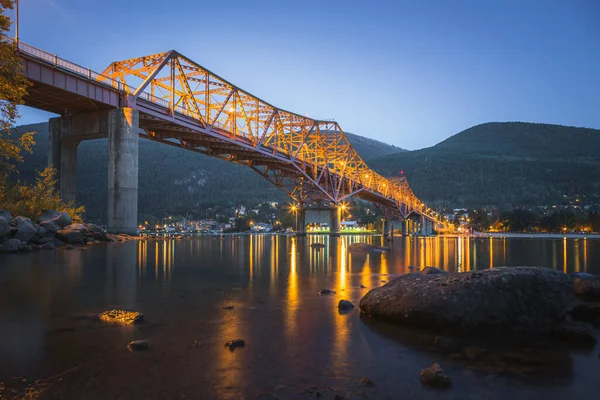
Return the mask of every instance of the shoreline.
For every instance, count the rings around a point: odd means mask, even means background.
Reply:
[[[480,233],[482,234],[470,235],[470,237],[477,238],[526,238],[537,239],[535,238],[544,239],[600,239],[600,234],[561,233]]]

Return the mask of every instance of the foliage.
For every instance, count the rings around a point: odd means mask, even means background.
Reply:
[[[73,202],[63,203],[55,189],[56,185],[55,175],[56,171],[53,167],[48,167],[39,173],[34,184],[19,182],[11,187],[0,199],[0,209],[5,209],[13,215],[20,215],[34,218],[37,217],[46,210],[53,210],[65,212],[76,222],[81,222],[84,209],[84,207],[77,207]]]
[[[538,215],[532,211],[523,209],[514,209],[516,210],[509,211],[502,213],[500,217],[503,225],[507,231],[514,232],[532,231],[533,229],[538,223],[540,219],[539,215]]]
[[[18,117],[17,105],[23,104],[23,98],[26,94],[29,83],[23,74],[21,65],[15,51],[15,44],[7,40],[0,40],[0,192],[7,191],[6,184],[9,174],[15,171],[15,163],[23,161],[22,152],[29,152],[33,143],[33,133],[22,134],[17,140],[11,137],[10,130]],[[0,35],[8,33],[11,23],[10,18],[4,13],[13,7],[13,0],[0,0]]]
[[[513,122],[509,123],[489,123],[470,128],[430,148],[402,153],[370,160],[368,165],[384,175],[392,175],[403,169],[416,195],[430,206],[441,208],[455,208],[459,207],[512,209],[521,206],[559,205],[564,203],[564,196],[586,196],[588,203],[600,203],[600,130],[552,125]]]
[[[469,220],[468,226],[474,231],[487,231],[492,230],[514,232],[543,232],[552,233],[577,232],[600,232],[600,206],[590,207],[587,211],[579,207],[566,207],[559,209],[552,207],[527,209],[519,208],[498,213],[488,213],[484,210],[468,210]]]
[[[80,221],[84,211],[84,207],[76,207],[74,203],[63,204],[55,190],[56,183],[55,176],[56,172],[54,168],[48,167],[36,173],[33,183],[11,182],[10,178],[16,171],[16,163],[24,162],[23,153],[31,153],[32,149],[35,144],[33,132],[23,133],[15,139],[11,134],[11,129],[18,117],[18,105],[23,104],[23,99],[30,84],[22,72],[22,67],[16,53],[15,44],[6,40],[0,40],[0,209],[5,209],[14,215],[20,215],[34,218],[39,216],[45,210],[55,210],[67,212],[73,220]],[[4,12],[13,7],[13,0],[0,0],[0,34],[8,33],[11,23],[10,18]]]

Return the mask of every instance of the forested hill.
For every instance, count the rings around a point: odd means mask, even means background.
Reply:
[[[217,204],[223,205],[254,204],[265,200],[289,202],[285,194],[247,167],[148,140],[140,140],[139,159],[139,213],[162,216],[172,213],[187,213]],[[86,217],[91,220],[104,221],[106,213],[107,183],[107,156],[108,144],[106,139],[80,142],[78,153],[77,196],[79,202],[86,206]],[[32,155],[27,155],[23,164],[19,165],[20,178],[29,181],[34,179],[36,170],[43,169],[47,163],[48,139],[48,123],[41,123],[18,127],[17,132],[37,131],[36,144]],[[348,138],[361,157],[366,160],[376,156],[391,154],[404,151],[403,149],[364,137],[347,133]]]
[[[467,129],[429,148],[386,156],[370,160],[368,165],[385,175],[394,175],[400,170],[404,171],[413,190],[421,199],[434,206],[459,207],[482,207],[489,206],[508,208],[525,205],[549,205],[560,204],[565,201],[564,196],[571,197],[581,195],[600,201],[600,130],[543,124],[511,122],[507,123],[487,123]]]

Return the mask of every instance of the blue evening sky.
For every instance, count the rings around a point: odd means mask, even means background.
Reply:
[[[316,118],[337,120],[344,130],[411,149],[431,146],[453,134],[477,124],[493,121],[525,121],[600,128],[600,0],[441,1],[311,0],[294,1],[112,0],[21,0],[20,40],[100,72],[112,61],[175,49],[240,87],[279,107]],[[21,123],[45,121],[51,114],[23,107]]]

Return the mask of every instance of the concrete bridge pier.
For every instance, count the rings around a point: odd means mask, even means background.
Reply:
[[[66,202],[76,200],[76,183],[77,149],[79,143],[83,140],[108,138],[108,207],[107,211],[109,232],[133,234],[137,234],[138,185],[139,111],[129,108],[122,108],[72,115],[67,115],[49,120],[49,149],[48,164],[55,166],[57,173],[58,189],[62,200]]]
[[[67,131],[70,126],[60,118],[53,118],[49,120],[49,140],[48,165],[53,165],[56,170],[57,188],[59,191],[62,202],[76,201],[76,178],[77,156],[77,149],[80,139],[69,135]]]
[[[139,142],[139,112],[131,108],[112,109],[108,116],[108,137],[109,141],[108,162],[108,207],[107,211],[109,232],[118,233],[137,234],[138,193],[138,164]]]
[[[426,226],[426,218],[422,215],[421,215],[418,224],[419,222],[419,229],[418,233],[420,236],[424,236],[425,234]]]
[[[340,221],[341,223],[341,207],[335,206],[330,208],[329,213],[329,224],[330,230],[329,237],[340,237],[341,226]]]
[[[383,222],[383,236],[385,237],[389,236],[390,232],[390,222],[388,219],[384,219]]]
[[[408,230],[409,220],[405,220],[401,222],[401,226],[402,236],[408,236]]]
[[[305,237],[306,235],[306,210],[301,207],[296,210],[296,237]]]
[[[432,220],[426,219],[426,232],[425,234],[429,236],[433,235],[434,222]]]

